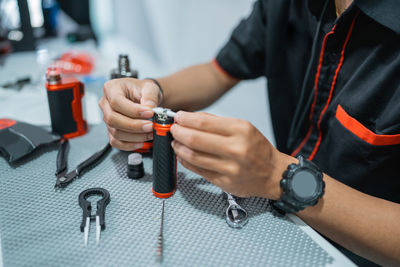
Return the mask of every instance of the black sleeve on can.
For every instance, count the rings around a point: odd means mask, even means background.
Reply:
[[[75,121],[73,117],[72,105],[72,101],[74,100],[73,92],[72,87],[71,89],[52,91],[47,91],[51,119],[52,131],[62,135],[69,133],[76,132],[77,130],[77,126]]]

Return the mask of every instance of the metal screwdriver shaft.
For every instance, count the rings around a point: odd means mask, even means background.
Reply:
[[[162,261],[163,247],[163,230],[164,212],[165,201],[164,199],[162,203],[162,207],[161,220],[160,231],[157,242],[157,257],[159,261]]]

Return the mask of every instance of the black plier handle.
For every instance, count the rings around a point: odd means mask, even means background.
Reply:
[[[69,143],[68,139],[62,139],[61,142],[60,147],[58,151],[56,165],[57,163],[57,169],[55,175],[58,177],[64,176],[67,170],[67,162],[69,147]]]
[[[82,174],[84,170],[90,167],[96,163],[104,157],[111,149],[111,146],[108,142],[106,146],[105,146],[99,151],[95,153],[87,159],[78,165],[75,169],[63,176],[58,176],[56,181],[55,188],[64,188],[76,178],[77,178]]]

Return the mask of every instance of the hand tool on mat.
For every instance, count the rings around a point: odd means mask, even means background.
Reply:
[[[60,145],[57,156],[56,165],[57,167],[56,172],[55,174],[57,178],[65,175],[67,171],[68,154],[69,148],[69,143],[68,139],[62,139],[60,143]]]
[[[22,78],[18,78],[16,81],[4,83],[0,85],[0,87],[4,88],[5,89],[14,89],[18,91],[20,91],[26,84],[30,84],[31,82],[31,78],[29,77],[20,77]]]
[[[84,232],[84,240],[85,246],[87,246],[90,227],[90,221],[95,220],[96,222],[96,244],[98,244],[100,240],[100,235],[101,231],[105,229],[105,210],[110,201],[110,193],[106,189],[100,188],[91,188],[85,190],[80,193],[78,198],[79,204],[83,211],[82,221],[80,227],[81,232]],[[97,201],[97,206],[96,215],[91,215],[91,209],[92,211],[91,203],[87,200],[89,196],[99,195],[103,198]]]
[[[226,221],[229,226],[233,228],[242,228],[248,221],[248,214],[246,210],[239,205],[237,203],[234,198],[230,193],[226,192],[225,193],[227,197],[227,200],[229,204],[228,208],[226,210]]]
[[[62,166],[65,166],[65,168],[57,174],[57,178],[55,188],[64,188],[76,178],[82,175],[84,171],[88,169],[96,163],[97,163],[111,150],[111,146],[108,142],[106,146],[105,146],[99,151],[95,153],[77,166],[75,169],[67,173],[67,161],[66,150],[68,146],[62,143],[59,150],[57,158],[57,170],[62,169]]]
[[[163,230],[164,214],[165,200],[163,200],[162,203],[162,209],[161,218],[160,231],[157,242],[157,257],[158,261],[162,262],[163,248]]]
[[[154,111],[155,112],[153,120],[153,134],[154,138],[153,145],[153,186],[152,190],[154,195],[159,198],[169,198],[174,194],[176,187],[176,157],[173,149],[171,145],[173,138],[170,129],[174,122],[173,116],[175,113],[168,109],[160,108],[155,108]]]

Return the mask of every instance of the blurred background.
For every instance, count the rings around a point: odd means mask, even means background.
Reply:
[[[212,60],[227,40],[234,27],[251,12],[254,0],[88,0],[0,0],[0,118],[9,117],[39,125],[50,125],[45,85],[45,74],[49,64],[57,64],[65,73],[78,77],[85,85],[85,96],[86,114],[89,124],[101,124],[101,113],[96,103],[102,95],[102,85],[110,76],[110,72],[117,67],[118,54],[128,54],[131,68],[136,69],[140,78],[164,76],[187,66]],[[265,78],[242,82],[205,111],[220,115],[248,119],[274,144],[274,140],[270,120]]]

